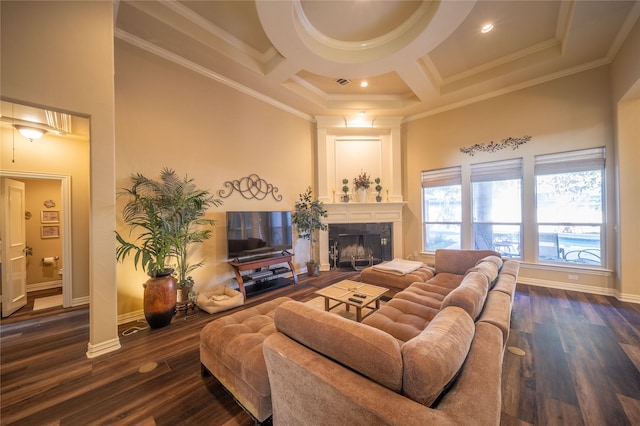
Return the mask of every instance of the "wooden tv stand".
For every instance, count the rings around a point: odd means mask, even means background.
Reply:
[[[246,293],[244,283],[244,278],[240,272],[244,271],[257,269],[281,263],[287,263],[293,276],[293,282],[297,285],[298,279],[292,260],[293,254],[278,254],[275,255],[253,260],[241,261],[229,261],[228,263],[233,267],[236,278],[238,282],[239,288],[246,301]]]

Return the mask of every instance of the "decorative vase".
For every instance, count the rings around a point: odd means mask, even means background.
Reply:
[[[144,295],[143,306],[145,318],[151,328],[159,328],[169,325],[175,313],[177,293],[177,279],[170,273],[159,275],[154,278],[149,278],[145,284],[143,284],[144,290]]]
[[[349,196],[350,195],[346,194],[341,197],[341,201],[347,203],[349,202]]]
[[[382,200],[382,196],[378,193],[376,196],[376,202],[380,203]]]
[[[360,203],[365,203],[366,201],[367,192],[366,188],[361,188],[356,191],[358,196],[358,199]]]

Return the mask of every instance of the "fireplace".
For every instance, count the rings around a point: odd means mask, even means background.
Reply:
[[[320,232],[319,240],[320,260],[320,268],[325,271],[334,268],[356,270],[398,257],[403,257],[402,248],[402,209],[406,203],[402,202],[385,202],[381,203],[329,203],[323,204],[328,214],[325,223],[329,225],[329,230]]]
[[[357,223],[351,224],[329,224],[329,248],[330,268],[344,270],[359,270],[392,259],[393,254],[391,245],[392,223]]]

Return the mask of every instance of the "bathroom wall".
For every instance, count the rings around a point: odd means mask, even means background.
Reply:
[[[51,237],[43,236],[43,227],[47,227],[45,231],[55,231],[57,226],[58,235],[61,236],[63,227],[61,205],[61,181],[37,179],[17,179],[25,183],[26,229],[26,238],[27,246],[32,248],[32,256],[27,256],[27,287],[28,291],[50,287],[61,286],[61,276],[57,273],[62,264],[62,239],[58,237]],[[42,261],[43,257],[60,257],[52,265],[44,265]],[[55,223],[51,222],[52,217],[42,217],[43,212],[48,215],[54,212],[58,212],[59,222]],[[49,207],[45,206],[45,201]]]

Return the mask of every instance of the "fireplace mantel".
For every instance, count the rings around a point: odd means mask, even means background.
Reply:
[[[324,203],[324,207],[327,212],[328,217],[323,222],[329,225],[333,224],[364,223],[393,223],[392,238],[392,244],[394,257],[403,257],[402,242],[402,210],[406,202],[385,202],[383,203]],[[327,231],[321,231],[319,237],[320,263],[320,269],[326,271],[330,269],[329,252],[329,237]]]

